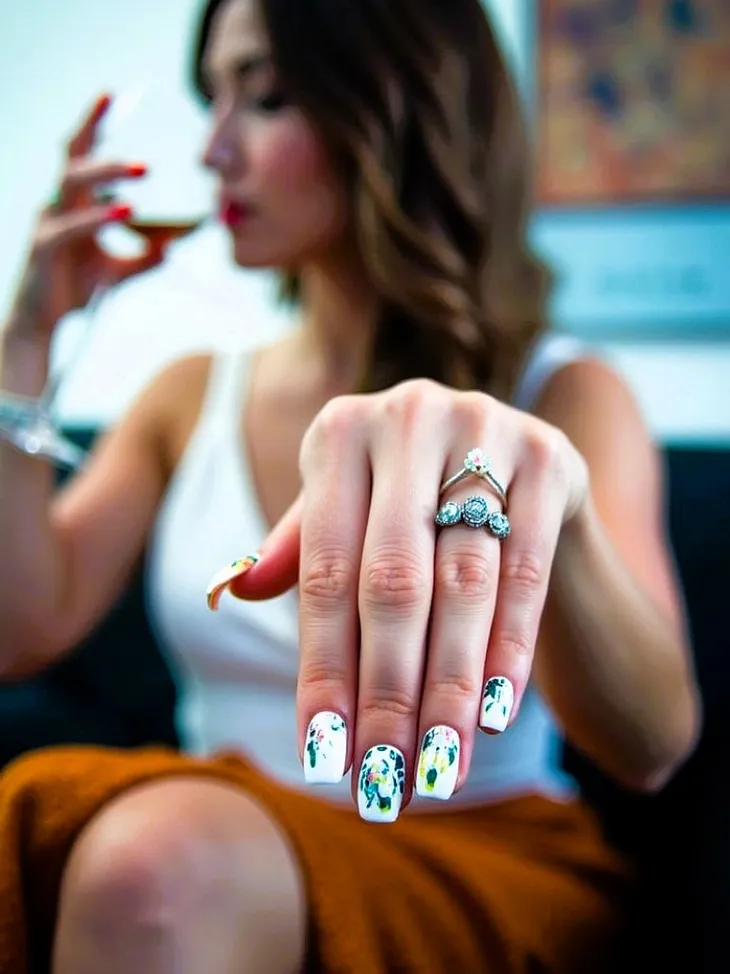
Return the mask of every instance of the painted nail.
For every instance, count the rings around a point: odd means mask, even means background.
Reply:
[[[147,165],[143,163],[132,163],[127,166],[127,175],[134,177],[140,177],[146,175],[148,171]]]
[[[421,797],[443,800],[448,800],[454,792],[459,770],[460,739],[458,734],[451,726],[439,725],[431,728],[424,734],[416,775],[416,793]]]
[[[110,94],[104,92],[97,100],[94,106],[94,114],[99,115],[103,114],[107,110],[111,103],[112,99]]]
[[[482,701],[479,724],[481,728],[498,732],[504,731],[508,724],[514,701],[514,690],[511,681],[505,677],[497,676],[489,679],[485,684]]]
[[[405,760],[401,751],[389,745],[379,745],[369,749],[363,758],[358,783],[358,808],[361,818],[369,822],[392,823],[398,818],[403,799],[405,783]]]
[[[217,611],[222,594],[235,579],[247,573],[261,559],[257,553],[234,562],[214,575],[207,588],[206,593],[208,608],[212,611]]]
[[[314,784],[335,784],[340,782],[344,776],[347,748],[347,730],[345,722],[339,713],[324,711],[315,715],[309,723],[305,744],[304,759],[304,774],[306,782]]]
[[[128,219],[132,214],[132,207],[126,204],[114,204],[107,209],[107,219],[111,221],[117,221],[122,222]]]

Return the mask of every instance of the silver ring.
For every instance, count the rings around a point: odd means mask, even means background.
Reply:
[[[448,489],[470,476],[475,476],[487,481],[496,492],[506,509],[507,503],[507,497],[506,490],[491,472],[490,467],[491,461],[481,448],[473,448],[467,455],[461,469],[442,484],[439,491],[439,497]]]
[[[435,523],[440,527],[450,527],[461,523],[476,529],[485,527],[497,538],[501,541],[508,537],[511,531],[511,525],[506,514],[499,511],[490,511],[489,506],[485,498],[478,496],[473,496],[468,498],[461,504],[454,501],[448,501],[440,507],[435,516]]]

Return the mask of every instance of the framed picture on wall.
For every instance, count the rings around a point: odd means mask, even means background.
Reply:
[[[540,206],[591,207],[629,203],[730,201],[730,0],[536,0],[537,25],[537,115],[539,127],[537,189]]]

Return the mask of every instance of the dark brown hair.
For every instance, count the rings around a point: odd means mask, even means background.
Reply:
[[[544,326],[551,275],[530,249],[526,238],[531,205],[531,159],[517,94],[480,0],[257,0],[277,71],[285,89],[317,127],[342,161],[351,194],[354,222],[362,257],[380,299],[380,314],[366,389],[383,388],[410,377],[428,377],[458,388],[479,388],[507,398],[528,346]],[[227,0],[210,0],[203,17],[195,49],[194,80],[199,94],[208,97],[201,64],[216,12]],[[288,290],[296,295],[295,279]]]

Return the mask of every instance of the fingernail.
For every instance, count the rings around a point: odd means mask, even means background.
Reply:
[[[458,733],[452,728],[446,725],[437,725],[428,730],[424,735],[416,775],[416,793],[421,797],[443,800],[448,800],[454,792],[459,770],[460,741]]]
[[[481,728],[498,732],[504,731],[508,724],[514,701],[514,690],[511,682],[507,677],[497,676],[489,679],[485,685],[482,700],[479,724]]]
[[[339,713],[324,711],[315,715],[309,723],[305,744],[304,763],[304,774],[306,782],[314,784],[337,784],[344,777],[347,747],[347,731],[345,722]]]
[[[125,204],[116,204],[109,207],[107,211],[107,220],[116,221],[122,222],[128,219],[132,214],[132,207]]]
[[[232,581],[248,572],[260,559],[258,554],[253,554],[234,562],[214,575],[209,584],[206,591],[207,604],[211,611],[217,611],[222,594],[229,586]]]
[[[389,745],[380,745],[369,749],[364,756],[360,771],[358,783],[358,812],[365,821],[383,823],[393,823],[398,817],[403,800],[405,781],[405,760],[401,751]]]
[[[133,163],[127,166],[127,172],[129,176],[138,177],[146,175],[148,171],[147,165],[143,163]]]
[[[98,113],[105,111],[109,106],[111,102],[111,94],[105,93],[98,98],[96,103],[95,110]]]

